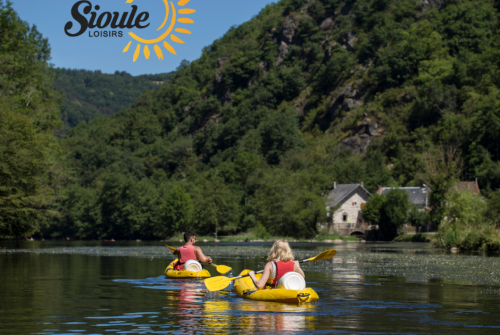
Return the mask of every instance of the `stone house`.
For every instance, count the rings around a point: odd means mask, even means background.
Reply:
[[[429,189],[425,184],[421,187],[386,187],[378,186],[377,194],[388,194],[391,190],[396,189],[402,190],[408,193],[410,202],[415,205],[420,209],[428,209],[429,193]]]
[[[364,188],[363,183],[357,184],[341,184],[337,185],[335,181],[333,190],[329,193],[326,205],[328,220],[328,226],[330,234],[336,231],[343,236],[352,236],[350,235],[362,236],[366,234],[366,231],[371,229],[369,223],[364,219],[361,211],[371,195],[369,191]]]

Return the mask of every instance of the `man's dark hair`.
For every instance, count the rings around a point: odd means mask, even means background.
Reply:
[[[187,242],[193,237],[194,237],[197,235],[193,232],[185,232],[184,235],[184,241]]]

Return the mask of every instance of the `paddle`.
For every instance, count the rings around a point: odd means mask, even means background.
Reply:
[[[212,263],[212,264],[209,265],[216,267],[216,271],[222,274],[225,274],[232,270],[232,268],[224,265],[217,265]],[[175,252],[176,250],[176,248],[166,245],[171,251]]]
[[[219,291],[225,288],[234,280],[249,276],[249,274],[230,278],[223,276],[214,277],[205,279],[204,281],[206,288],[210,291]],[[332,250],[327,250],[314,257],[300,261],[298,263],[303,263],[311,261],[317,261],[331,258],[336,255],[336,249],[330,249]],[[255,273],[261,273],[265,270],[262,270]]]

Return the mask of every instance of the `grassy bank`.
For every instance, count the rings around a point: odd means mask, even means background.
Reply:
[[[418,233],[416,234],[406,234],[397,236],[393,241],[394,242],[431,242],[432,240],[432,236],[435,234]]]
[[[438,232],[434,237],[432,242],[435,247],[443,248],[447,249],[456,248],[463,250],[476,251],[493,251],[500,252],[500,230],[497,229],[495,225],[489,224],[485,224],[474,227],[465,227],[446,224],[448,225],[441,226]]]
[[[289,241],[290,242],[321,242],[330,243],[334,240],[351,241],[358,241],[358,238],[352,236],[346,237],[338,235],[318,235],[314,238],[310,239],[298,239],[291,237],[275,236],[271,236],[264,238],[258,236],[252,233],[245,233],[247,234],[242,234],[230,236],[220,236],[219,239],[220,242],[243,242],[248,241],[273,242],[280,239]],[[214,242],[215,238],[212,236],[197,236],[197,240],[202,242],[205,241],[210,242]],[[176,241],[183,240],[183,234],[178,234],[170,239],[170,241]]]

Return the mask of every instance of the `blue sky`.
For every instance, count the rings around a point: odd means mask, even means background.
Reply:
[[[192,35],[175,33],[179,37],[186,43],[180,44],[172,42],[168,36],[167,40],[176,51],[177,55],[170,54],[161,43],[157,43],[163,51],[164,59],[160,61],[153,50],[154,45],[150,45],[151,56],[147,61],[142,52],[134,64],[133,59],[135,47],[139,42],[133,41],[128,53],[121,52],[132,39],[127,32],[132,32],[143,38],[149,39],[156,38],[164,29],[159,32],[155,31],[162,23],[165,17],[165,6],[162,0],[134,0],[131,4],[127,4],[125,0],[89,0],[93,6],[100,5],[100,10],[93,9],[99,16],[103,11],[116,12],[130,12],[132,4],[138,7],[138,13],[146,11],[150,14],[148,21],[152,25],[145,29],[115,29],[123,32],[123,37],[89,37],[89,33],[100,29],[89,29],[79,37],[68,37],[64,31],[65,24],[69,21],[74,21],[74,26],[72,32],[79,30],[79,24],[71,17],[71,9],[78,0],[13,0],[13,6],[23,20],[36,25],[39,31],[48,38],[52,49],[52,63],[57,67],[93,70],[100,70],[105,73],[113,73],[117,71],[125,71],[135,75],[168,72],[174,70],[184,58],[191,61],[200,57],[202,48],[211,44],[214,40],[223,36],[231,26],[240,24],[251,19],[255,15],[266,5],[274,2],[269,0],[254,0],[250,1],[232,0],[190,0],[183,8],[178,5],[179,0],[175,0],[174,4],[177,9],[186,8],[196,9],[196,13],[177,16],[194,20],[194,24],[176,23],[175,28],[185,28],[191,31]],[[102,30],[110,31],[114,29],[107,28]]]

